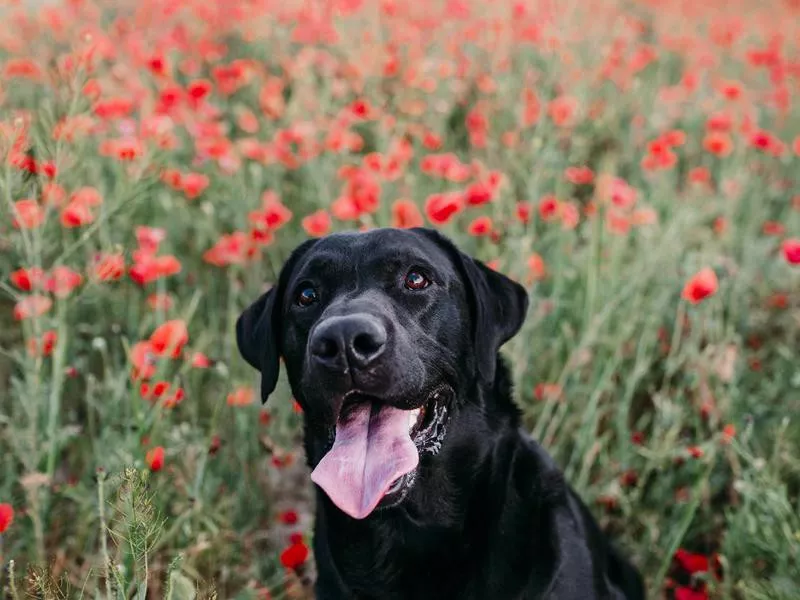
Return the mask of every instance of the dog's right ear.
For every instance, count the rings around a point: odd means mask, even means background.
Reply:
[[[236,337],[239,350],[244,359],[252,366],[261,372],[261,397],[264,402],[276,387],[279,371],[279,333],[272,323],[275,310],[277,292],[276,285],[245,309],[236,322]]]
[[[315,244],[317,240],[308,240],[299,246],[290,256],[281,271],[277,284],[244,310],[236,322],[236,336],[238,349],[245,360],[252,366],[261,372],[261,398],[264,403],[276,387],[279,373],[279,359],[281,352],[281,327],[282,301],[287,283],[298,260]]]

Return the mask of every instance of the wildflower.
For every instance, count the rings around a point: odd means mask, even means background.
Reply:
[[[684,571],[691,575],[698,573],[708,572],[709,568],[709,561],[706,556],[689,552],[683,549],[678,549],[675,554],[674,558]]]
[[[157,355],[150,341],[142,341],[137,343],[132,347],[130,359],[133,367],[131,375],[131,378],[135,380],[140,379],[148,379],[154,376],[156,372],[156,359]]]
[[[542,197],[539,202],[538,209],[540,218],[544,221],[550,221],[557,218],[559,210],[559,201],[553,194],[549,194]]]
[[[13,313],[15,320],[22,320],[30,318],[34,318],[42,315],[49,311],[52,306],[52,300],[46,296],[35,294],[23,298],[17,302],[14,308]]]
[[[331,219],[329,214],[325,209],[320,209],[302,219],[302,226],[306,233],[312,237],[321,237],[325,235],[329,232],[331,225]]]
[[[44,222],[45,216],[45,211],[35,200],[27,199],[16,201],[13,210],[12,224],[15,228],[28,230],[38,228]]]
[[[196,198],[202,194],[209,185],[210,182],[208,176],[200,173],[189,173],[185,174],[182,174],[180,180],[180,186],[187,199],[191,200]]]
[[[468,234],[478,237],[489,235],[492,231],[493,226],[492,219],[487,216],[479,216],[470,223],[468,227]]]
[[[428,218],[432,223],[439,225],[445,224],[456,214],[462,209],[463,203],[461,196],[455,193],[438,193],[430,195],[426,201],[425,207],[425,211]]]
[[[562,390],[561,386],[555,383],[538,383],[534,389],[534,398],[539,401],[550,400],[557,400],[561,398],[563,390]]]
[[[211,361],[208,356],[201,352],[194,352],[191,357],[191,366],[194,368],[203,369],[207,368],[211,366]]]
[[[278,521],[284,524],[293,525],[297,523],[299,519],[298,514],[295,510],[286,510],[278,514]]]
[[[28,342],[28,353],[32,356],[39,356],[46,357],[51,355],[57,342],[58,336],[56,330],[48,330],[43,333],[40,339],[30,339]]]
[[[38,267],[33,267],[28,269],[22,268],[11,273],[10,279],[13,285],[23,291],[29,292],[42,286],[44,282],[44,271]]]
[[[163,468],[164,462],[164,449],[161,445],[151,449],[146,453],[145,460],[151,472],[158,472]]]
[[[544,259],[537,253],[533,253],[528,259],[527,263],[529,274],[531,279],[537,281],[544,279],[546,277],[547,271]]]
[[[594,180],[594,174],[591,168],[584,166],[578,167],[569,167],[565,169],[564,175],[566,179],[575,185],[586,185],[591,184]]]
[[[254,402],[255,394],[253,389],[247,386],[243,386],[237,388],[227,396],[226,402],[228,406],[232,406],[237,407],[250,405]]]
[[[91,278],[97,281],[112,281],[120,279],[123,275],[125,271],[125,263],[124,256],[120,253],[112,253],[114,254],[99,255],[95,256],[90,271]]]
[[[243,264],[249,259],[256,255],[258,249],[253,241],[245,232],[238,231],[231,234],[222,235],[212,248],[206,251],[203,255],[204,261],[215,266],[222,267],[234,264]]]
[[[309,554],[309,550],[302,540],[296,540],[280,554],[280,561],[282,565],[288,569],[296,570],[304,564],[307,559]]]
[[[65,266],[58,266],[53,269],[45,282],[45,289],[59,298],[64,298],[70,295],[73,290],[83,282],[83,278],[80,274]]]
[[[88,205],[79,202],[71,201],[62,209],[60,220],[62,226],[66,228],[75,228],[90,224],[96,219]]]
[[[686,449],[689,455],[696,459],[702,458],[704,455],[703,449],[697,446],[690,446]]]
[[[156,356],[163,356],[167,355],[172,358],[178,358],[182,351],[183,347],[189,340],[188,330],[185,321],[178,319],[165,322],[156,329],[150,337],[150,343],[153,351]]]
[[[791,238],[783,241],[781,247],[784,258],[790,264],[796,265],[800,264],[800,238]]]
[[[548,114],[555,125],[562,127],[567,127],[573,124],[578,107],[578,101],[574,98],[570,96],[560,96],[552,100],[548,105]]]
[[[709,600],[708,592],[703,589],[696,590],[690,587],[684,586],[678,586],[674,592],[674,600]]]
[[[703,146],[706,151],[719,157],[726,157],[733,151],[733,143],[730,136],[726,133],[712,131],[706,135],[703,141]]]
[[[392,226],[398,228],[404,228],[421,227],[424,223],[423,217],[418,207],[413,201],[406,199],[398,199],[392,205]]]
[[[682,292],[682,298],[693,304],[697,304],[705,299],[714,295],[718,288],[718,280],[716,274],[712,268],[704,268],[693,276],[685,285]]]
[[[4,533],[12,525],[14,518],[14,512],[13,508],[10,504],[6,503],[0,503],[0,534]]]
[[[728,424],[724,426],[722,433],[722,443],[727,444],[731,443],[736,433],[736,426],[732,424]]]

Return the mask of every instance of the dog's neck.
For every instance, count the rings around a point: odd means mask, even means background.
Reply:
[[[498,358],[495,380],[491,386],[477,384],[458,398],[459,408],[452,417],[445,442],[437,455],[423,457],[419,468],[417,481],[406,499],[398,507],[380,510],[364,520],[357,521],[345,515],[319,490],[317,496],[317,532],[326,531],[326,539],[316,539],[317,555],[329,556],[332,564],[319,564],[320,577],[340,577],[345,585],[358,587],[359,581],[372,581],[376,573],[390,574],[389,578],[405,579],[431,569],[432,562],[452,561],[455,565],[474,556],[493,525],[482,509],[502,499],[492,498],[493,481],[489,479],[490,472],[497,478],[498,470],[489,466],[496,461],[499,447],[518,443],[519,412],[512,399],[511,381],[506,365]],[[501,403],[486,411],[486,402]],[[491,421],[486,420],[486,414],[495,415]],[[382,582],[391,588],[391,581]]]

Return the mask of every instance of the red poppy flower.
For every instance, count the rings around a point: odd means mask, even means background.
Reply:
[[[111,281],[120,279],[123,275],[125,271],[125,263],[124,256],[120,253],[101,255],[96,256],[90,269],[91,277],[97,281]]]
[[[707,267],[695,274],[685,285],[682,292],[682,298],[693,304],[697,304],[709,297],[714,295],[718,288],[718,280],[716,274],[713,269]]]
[[[493,198],[494,194],[494,190],[488,183],[482,182],[477,182],[468,186],[464,194],[465,203],[470,206],[478,206],[490,202]]]
[[[280,558],[281,564],[288,569],[295,570],[304,564],[307,559],[309,554],[309,550],[305,544],[301,541],[293,543],[281,553]]]
[[[560,385],[553,383],[538,383],[534,388],[534,398],[539,401],[560,399],[562,395],[562,389]]]
[[[120,119],[129,115],[133,110],[135,106],[133,99],[114,97],[96,102],[93,108],[94,115],[107,120]]]
[[[158,279],[176,274],[180,272],[182,268],[180,261],[172,255],[154,256],[148,253],[134,253],[135,264],[129,271],[130,278],[140,285],[145,285]]]
[[[733,151],[733,143],[731,137],[726,133],[712,131],[706,135],[703,141],[703,146],[706,151],[719,157],[726,157]]]
[[[70,295],[73,290],[83,282],[83,278],[80,274],[65,266],[60,266],[54,268],[45,282],[45,290],[60,298],[64,298]]]
[[[57,207],[62,205],[66,198],[66,193],[63,187],[56,183],[48,182],[43,186],[41,194],[41,200],[44,205],[53,206]]]
[[[203,260],[208,263],[220,267],[224,267],[233,264],[243,264],[257,255],[258,249],[251,237],[242,231],[238,231],[231,234],[221,236],[214,246],[203,254]]]
[[[154,376],[156,372],[156,360],[157,355],[150,341],[142,341],[137,343],[132,347],[130,359],[133,367],[131,375],[132,379],[148,379]]]
[[[167,355],[172,358],[178,358],[183,350],[183,346],[189,341],[189,336],[187,327],[185,321],[178,319],[167,321],[158,327],[150,337],[150,342],[153,352],[158,356],[163,356]]]
[[[432,223],[440,225],[448,222],[457,213],[463,208],[463,200],[460,194],[454,193],[437,193],[428,197],[425,204],[425,211],[428,218]]]
[[[211,366],[211,360],[204,353],[200,352],[193,352],[191,359],[191,366],[194,368],[203,369],[207,368]]]
[[[182,175],[180,185],[183,192],[186,197],[191,200],[196,198],[202,194],[208,186],[210,182],[208,176],[200,173],[188,173]]]
[[[254,402],[255,394],[253,388],[246,386],[236,388],[232,393],[230,393],[227,397],[226,401],[227,405],[237,407],[250,405]]]
[[[13,212],[12,225],[18,229],[36,229],[44,222],[45,216],[45,211],[35,200],[27,199],[15,201]]]
[[[591,184],[594,180],[594,174],[591,168],[584,166],[578,167],[569,167],[565,169],[564,175],[567,180],[576,185],[586,185]]]
[[[287,510],[279,513],[278,516],[278,521],[284,524],[291,525],[297,524],[299,519],[298,514],[295,510]]]
[[[40,339],[30,339],[28,342],[28,353],[32,356],[41,356],[45,357],[51,355],[54,349],[58,338],[56,330],[48,330],[43,333]]]
[[[38,267],[34,267],[27,269],[19,269],[11,273],[10,280],[18,289],[28,292],[43,285],[45,277],[44,271]]]
[[[163,446],[158,446],[151,449],[146,453],[145,460],[151,472],[158,472],[163,468],[164,462],[164,456],[165,452]]]
[[[684,571],[691,575],[698,573],[708,572],[709,568],[709,558],[703,555],[689,552],[683,549],[678,549],[675,554],[674,557]]]
[[[576,228],[580,220],[580,211],[577,203],[571,202],[562,202],[559,207],[559,214],[561,218],[562,228],[566,230],[571,230]]]
[[[10,504],[6,503],[0,503],[0,534],[4,533],[12,525],[14,518],[14,512],[13,508]]]
[[[540,218],[544,221],[550,221],[557,218],[559,211],[559,200],[553,194],[549,194],[542,197],[539,202],[538,209]]]
[[[91,223],[95,220],[95,216],[91,210],[90,206],[80,202],[70,201],[62,210],[60,218],[61,225],[66,228],[77,228]]]
[[[14,307],[13,313],[15,320],[21,320],[37,317],[42,315],[49,311],[52,306],[52,300],[46,296],[36,294],[22,298]]]
[[[574,97],[568,96],[560,96],[551,101],[548,105],[548,113],[554,124],[560,127],[566,127],[572,125],[578,108],[578,101]]]
[[[687,451],[693,458],[698,459],[703,457],[704,453],[703,449],[697,446],[688,446]]]
[[[157,252],[161,242],[166,238],[166,233],[164,229],[145,226],[137,226],[135,229],[135,236],[140,249],[146,252],[155,254]]]
[[[302,219],[302,226],[306,233],[312,237],[321,237],[325,235],[330,231],[331,225],[331,220],[330,215],[325,209],[321,209],[309,215],[308,215]]]
[[[606,214],[606,227],[609,232],[616,235],[623,235],[627,234],[631,226],[631,220],[629,217],[618,210],[609,210]]]
[[[546,265],[544,259],[537,253],[533,253],[527,260],[528,271],[531,279],[537,281],[544,279],[547,273]]]
[[[479,237],[488,235],[492,233],[493,224],[491,218],[484,215],[476,218],[468,225],[468,234]]]
[[[704,589],[700,589],[696,590],[686,586],[678,586],[674,592],[674,600],[709,600],[708,592]]]
[[[800,264],[800,238],[791,238],[783,241],[781,246],[784,258],[789,263],[795,265]]]
[[[391,211],[392,213],[392,226],[398,228],[404,228],[421,227],[424,223],[423,217],[419,209],[415,203],[408,199],[398,199],[392,205]]]
[[[276,193],[271,190],[266,190],[262,196],[262,206],[260,210],[254,211],[249,214],[249,221],[253,226],[261,229],[272,230],[278,229],[290,221],[292,217],[292,213],[280,200]]]

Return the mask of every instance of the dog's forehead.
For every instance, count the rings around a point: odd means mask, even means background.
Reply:
[[[364,232],[344,232],[332,234],[319,240],[307,254],[299,267],[297,272],[305,272],[318,269],[340,271],[344,268],[380,266],[417,261],[423,264],[434,265],[438,268],[451,267],[451,262],[447,254],[438,244],[424,236],[408,230],[384,228],[371,230]]]

